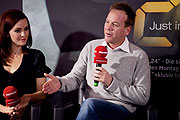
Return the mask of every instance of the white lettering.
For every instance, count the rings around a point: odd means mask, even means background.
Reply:
[[[148,28],[151,30],[159,30],[157,31],[162,30],[172,30],[172,23],[171,22],[165,23],[161,23],[158,25],[154,20],[153,23],[151,27]]]

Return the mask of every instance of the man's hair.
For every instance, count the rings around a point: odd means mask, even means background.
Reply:
[[[135,13],[131,7],[131,6],[125,3],[119,2],[115,2],[117,3],[112,4],[110,7],[109,11],[114,10],[112,9],[119,10],[125,11],[125,12],[127,15],[127,20],[125,22],[125,27],[132,26],[134,25],[135,19],[136,14]]]

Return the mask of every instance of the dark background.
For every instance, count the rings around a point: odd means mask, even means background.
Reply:
[[[147,2],[169,2],[169,0],[60,0],[46,0],[46,5],[50,22],[53,32],[56,43],[60,49],[60,53],[57,65],[54,69],[54,74],[61,76],[67,74],[72,68],[78,57],[79,53],[82,49],[85,44],[89,41],[96,38],[103,38],[103,28],[106,16],[108,12],[109,6],[113,3],[117,1],[123,1],[129,3],[135,11],[141,8],[142,5]],[[168,113],[168,114],[172,113],[175,117],[178,109],[179,109],[180,75],[179,69],[180,63],[175,61],[180,61],[179,51],[180,30],[168,30],[164,31],[162,30],[158,30],[150,31],[148,27],[151,26],[153,21],[155,21],[160,24],[169,22],[174,23],[176,20],[180,25],[180,14],[176,11],[180,11],[180,3],[167,13],[146,13],[144,32],[143,36],[148,37],[167,37],[172,44],[172,46],[168,47],[152,47],[138,46],[146,51],[148,55],[150,60],[151,70],[152,75],[151,78],[152,84],[151,95],[150,99],[149,104],[153,104],[157,105],[160,114]],[[5,10],[12,8],[14,8],[22,10],[22,1],[20,0],[10,1],[12,0],[0,1],[0,14]],[[160,70],[159,68],[160,66],[177,68],[177,71],[169,70]],[[131,42],[136,44],[133,40],[133,29],[129,35],[129,39]],[[172,64],[166,62],[172,60],[176,62]],[[171,77],[167,76],[170,74],[174,75]],[[51,52],[46,54],[52,54]]]

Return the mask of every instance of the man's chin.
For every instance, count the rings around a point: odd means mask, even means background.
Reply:
[[[105,41],[108,42],[112,41],[112,37],[105,37]]]

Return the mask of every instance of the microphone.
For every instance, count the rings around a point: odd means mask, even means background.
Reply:
[[[107,59],[104,57],[106,57],[108,52],[106,47],[104,46],[97,46],[94,51],[95,56],[94,59],[94,63],[96,63],[96,67],[101,67],[103,63],[104,64],[107,64]],[[94,80],[94,86],[98,86],[99,81]]]
[[[14,106],[20,102],[20,100],[18,96],[18,92],[16,88],[13,86],[8,86],[4,89],[3,94],[3,95],[6,100],[5,99],[6,105],[7,106]]]

